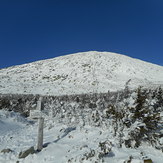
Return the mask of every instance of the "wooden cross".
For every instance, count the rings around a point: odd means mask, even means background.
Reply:
[[[36,110],[30,110],[30,118],[34,119],[38,119],[38,125],[39,123],[38,130],[38,135],[37,146],[37,150],[40,151],[42,150],[43,146],[43,129],[44,119],[43,114],[41,110],[43,109],[42,101],[42,97],[41,96],[37,102],[37,106]]]

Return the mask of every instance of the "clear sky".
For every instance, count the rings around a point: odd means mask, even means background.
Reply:
[[[158,64],[163,65],[163,0],[0,0],[0,68],[21,64],[43,59],[52,58],[58,56],[77,52],[88,51],[106,51],[115,52],[123,54],[146,61]]]

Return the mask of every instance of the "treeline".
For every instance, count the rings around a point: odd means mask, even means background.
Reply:
[[[121,100],[127,95],[125,94],[129,92],[120,91],[118,92],[112,92],[96,94],[85,94],[73,95],[53,96],[42,96],[43,98],[42,102],[46,108],[53,103],[55,106],[55,101],[57,106],[59,103],[63,105],[64,105],[64,103],[68,104],[73,102],[78,103],[82,106],[80,107],[85,107],[85,105],[89,105],[89,108],[96,108],[96,102],[99,100],[105,101],[107,103],[115,103],[118,97],[118,100]],[[29,110],[37,108],[35,107],[40,96],[41,95],[25,94],[0,94],[0,109],[5,109],[11,111],[15,111],[21,113],[26,116],[29,116]]]

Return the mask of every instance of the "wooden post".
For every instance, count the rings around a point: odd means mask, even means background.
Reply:
[[[42,98],[41,96],[37,102],[37,109],[35,110],[31,110],[30,113],[30,118],[34,119],[38,119],[38,134],[37,139],[38,137],[37,144],[37,150],[40,151],[42,150],[43,146],[43,131],[44,119],[41,111],[42,107]]]
[[[42,97],[39,97],[39,100],[37,102],[37,108],[36,109],[41,111],[42,107]]]
[[[43,130],[44,118],[40,117],[38,120],[39,125],[38,130],[38,136],[37,149],[39,151],[41,151],[43,147]]]

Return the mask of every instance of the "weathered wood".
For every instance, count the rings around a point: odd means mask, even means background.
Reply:
[[[42,117],[38,119],[39,126],[38,129],[38,136],[37,149],[39,151],[41,151],[43,147],[43,131],[44,117],[43,119]]]
[[[31,110],[30,113],[30,118],[33,119],[37,119],[41,117],[43,117],[42,112],[38,110]]]
[[[37,109],[35,110],[31,110],[30,113],[30,118],[34,119],[38,119],[38,134],[37,147],[37,151],[41,151],[43,147],[43,131],[44,119],[41,111],[42,109],[42,98],[41,96],[37,102]]]
[[[39,100],[37,102],[37,106],[36,110],[40,110],[41,112],[42,108],[42,97],[39,97]]]

